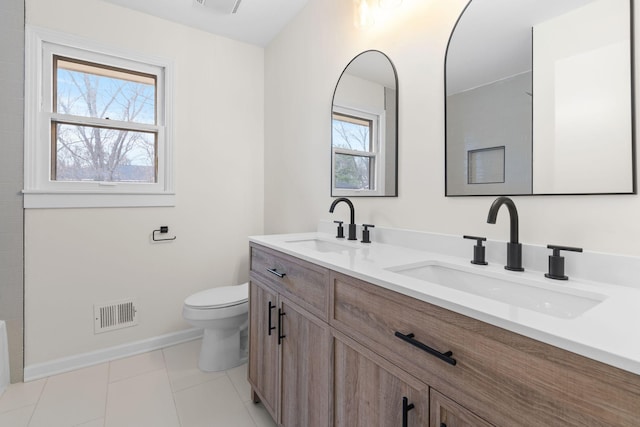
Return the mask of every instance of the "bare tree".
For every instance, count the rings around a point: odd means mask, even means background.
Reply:
[[[56,180],[137,181],[153,182],[155,178],[155,134],[115,128],[56,123]],[[64,84],[58,84],[57,111],[64,114],[131,122],[139,121],[138,118],[154,110],[154,88],[140,83],[119,79],[102,77],[91,74],[59,69],[59,82],[64,79]]]
[[[335,182],[337,186],[344,188],[352,188],[357,189],[366,188],[370,188],[370,168],[369,157],[336,153],[334,158],[335,176]],[[370,136],[368,127],[356,125],[340,120],[334,118],[333,123],[333,131],[338,137],[339,142],[337,147],[355,151],[368,151],[369,140]],[[334,138],[334,145],[337,139]]]

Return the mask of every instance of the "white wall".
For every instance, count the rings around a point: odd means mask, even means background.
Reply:
[[[369,112],[372,110],[376,113],[384,112],[384,103],[385,99],[384,86],[378,83],[346,73],[341,76],[340,84],[334,96],[334,104],[338,106],[359,109]]]
[[[182,300],[190,294],[205,288],[239,283],[248,279],[248,235],[263,232],[263,205],[264,49],[191,29],[98,0],[26,0],[26,19],[28,24],[70,33],[128,50],[173,59],[175,67],[174,99],[177,206],[172,208],[25,210],[25,353],[27,366],[190,328],[181,317]],[[138,297],[140,325],[97,335],[93,335],[93,304],[126,298]],[[177,239],[172,243],[154,244],[150,242],[151,231],[166,224]]]
[[[333,88],[344,66],[357,54],[368,49],[378,49],[388,54],[397,69],[399,81],[399,198],[354,199],[357,222],[445,233],[485,235],[491,239],[507,240],[509,231],[507,212],[501,212],[496,225],[485,224],[492,197],[444,198],[444,56],[449,33],[467,0],[404,0],[401,7],[385,22],[370,30],[358,31],[352,26],[352,2],[341,0],[310,0],[307,6],[267,49],[265,55],[266,120],[265,143],[265,231],[270,233],[314,230],[318,219],[347,219],[346,208],[338,208],[334,215],[328,213],[330,202],[330,110]],[[618,196],[532,196],[514,197],[520,216],[520,241],[536,244],[552,243],[583,247],[589,250],[640,255],[640,199],[634,195]]]
[[[330,205],[330,126],[331,96],[342,69],[356,54],[368,49],[379,49],[391,56],[399,76],[399,198],[355,198],[356,222],[454,234],[471,233],[505,241],[508,237],[507,213],[501,213],[497,225],[486,225],[486,216],[493,197],[444,198],[444,55],[451,28],[467,0],[408,0],[383,23],[367,31],[354,29],[350,0],[312,0],[268,48],[263,49],[193,30],[97,0],[27,0],[27,23],[71,33],[147,54],[172,58],[176,64],[175,101],[176,185],[178,206],[172,208],[27,210],[25,214],[25,353],[26,366],[188,328],[180,313],[183,297],[197,290],[246,280],[248,267],[247,236],[251,234],[313,230],[319,219],[347,219],[346,207],[339,207],[334,215],[327,213]],[[640,255],[639,197],[628,196],[514,197],[520,213],[521,240],[528,243],[580,245],[590,250]],[[131,296],[139,298],[140,326],[94,336],[92,304]],[[150,244],[151,230],[165,224],[178,239],[169,244]]]
[[[533,192],[541,194],[557,193],[614,192],[632,192],[632,171],[630,141],[632,137],[630,98],[630,70],[628,66],[630,53],[629,28],[629,1],[600,0],[533,26],[533,85],[535,92],[533,99]]]

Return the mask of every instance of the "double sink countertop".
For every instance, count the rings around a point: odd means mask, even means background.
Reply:
[[[531,246],[523,249],[524,255],[528,249],[534,255],[524,258],[525,272],[514,272],[503,269],[503,264],[490,258],[487,266],[471,264],[462,253],[472,254],[472,245],[455,236],[387,229],[375,229],[379,240],[369,244],[337,238],[327,232],[330,228],[325,224],[320,224],[318,232],[256,236],[251,236],[250,241],[324,267],[546,343],[622,369],[640,376],[640,286],[635,286],[629,276],[640,264],[640,259],[592,253],[583,260],[579,257],[571,258],[574,264],[593,264],[594,259],[603,263],[598,269],[616,268],[627,276],[611,275],[612,281],[586,280],[578,276],[562,281],[545,278],[544,259],[546,255],[545,248]],[[488,250],[501,247],[505,242],[487,242]],[[589,267],[582,270],[577,266],[571,274],[588,274]],[[640,269],[633,276],[640,282]],[[535,266],[528,270],[527,261]]]

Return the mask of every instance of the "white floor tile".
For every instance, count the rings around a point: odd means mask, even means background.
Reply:
[[[108,390],[105,427],[144,427],[148,426],[159,427],[180,427],[168,377],[165,370],[157,370],[109,384]]]
[[[1,413],[0,416],[0,426],[13,427],[27,427],[30,419],[35,408],[35,405],[28,406]]]
[[[251,388],[248,382],[247,377],[247,364],[243,364],[243,365],[226,371],[226,372],[243,402],[251,400]]]
[[[0,413],[9,411],[31,405],[35,405],[40,397],[43,388],[46,382],[46,379],[39,380],[26,383],[16,383],[10,385],[0,399]]]
[[[156,370],[165,368],[164,358],[161,350],[145,353],[130,357],[110,362],[109,382],[113,382],[132,377]]]
[[[201,340],[194,340],[174,346],[163,349],[164,357],[167,370],[173,391],[176,392],[211,380],[225,375],[225,372],[217,372],[209,373],[200,371],[197,365],[201,344]]]
[[[248,402],[244,402],[245,407],[254,421],[257,427],[277,427],[277,425],[271,417],[268,412],[262,404],[256,404],[251,401],[246,401]]]
[[[108,376],[108,363],[98,365],[55,376],[48,378],[44,387],[30,423],[28,427],[65,427],[72,426],[96,419],[104,416],[106,400]]]
[[[104,418],[101,418],[94,420],[74,426],[75,427],[104,427]]]
[[[201,343],[197,340],[172,347],[71,372],[32,382],[11,385],[0,399],[0,427],[199,427],[273,427],[277,426],[262,405],[254,405],[250,399],[250,387],[247,380],[247,364],[218,373],[203,373],[196,367]]]
[[[230,426],[237,427],[256,427],[253,421],[227,375],[222,377],[185,389],[175,393],[175,400],[182,427],[226,427]]]

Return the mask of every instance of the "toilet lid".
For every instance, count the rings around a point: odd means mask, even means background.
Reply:
[[[185,305],[195,308],[222,308],[237,305],[246,302],[248,299],[248,283],[236,286],[227,286],[209,289],[196,293],[188,297],[184,301]]]

